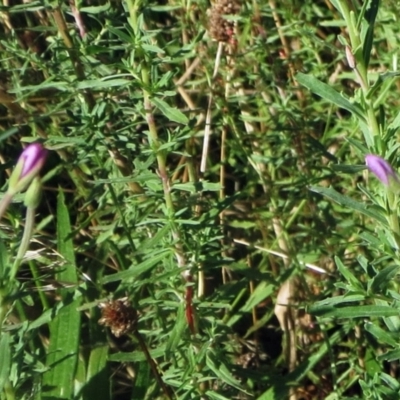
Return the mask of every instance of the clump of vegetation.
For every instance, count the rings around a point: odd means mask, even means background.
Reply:
[[[136,399],[298,399],[399,399],[398,367],[400,235],[398,216],[398,131],[399,127],[397,54],[399,31],[395,1],[355,0],[241,2],[233,0],[166,2],[128,0],[121,2],[73,1],[60,3],[35,1],[3,3],[0,21],[0,141],[2,196],[0,207],[0,399]]]

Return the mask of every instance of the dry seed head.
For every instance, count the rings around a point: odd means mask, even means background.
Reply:
[[[217,41],[222,42],[229,42],[232,38],[234,34],[235,28],[235,22],[227,20],[224,16],[230,15],[234,15],[238,13],[240,9],[240,2],[233,0],[219,0],[208,10],[209,20],[209,33],[212,38]]]
[[[137,312],[132,306],[127,297],[119,299],[107,301],[99,304],[102,314],[102,318],[98,322],[100,324],[110,328],[112,333],[117,337],[119,337],[127,333],[131,333],[136,330],[137,322]]]

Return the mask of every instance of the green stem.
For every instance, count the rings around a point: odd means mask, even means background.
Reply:
[[[370,87],[368,77],[368,69],[364,61],[362,54],[362,45],[354,16],[354,12],[349,10],[348,5],[346,0],[340,0],[339,5],[343,16],[347,25],[352,49],[354,55],[356,59],[356,68],[355,72],[358,77],[360,85],[362,89],[367,107],[367,121],[370,128],[371,136],[371,143],[373,143],[373,137],[380,137],[380,130],[374,109],[372,100],[368,100],[367,97]]]
[[[35,210],[37,209],[31,207],[27,207],[25,226],[22,239],[18,251],[16,258],[12,266],[10,279],[11,283],[15,278],[24,256],[29,246],[30,240],[32,236],[34,226],[35,216]]]
[[[398,215],[397,208],[398,200],[398,196],[392,192],[393,191],[388,190],[387,195],[389,211],[389,224],[391,229],[394,234],[395,239],[398,246],[399,249],[400,247],[400,232]]]

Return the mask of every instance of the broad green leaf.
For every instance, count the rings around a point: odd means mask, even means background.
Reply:
[[[87,368],[87,373],[86,384],[82,390],[82,400],[102,399],[106,400],[111,399],[110,386],[110,372],[107,366],[107,361],[109,349],[109,344],[94,347],[91,351]]]
[[[330,86],[320,81],[316,78],[312,76],[301,73],[297,73],[295,77],[298,82],[309,89],[310,91],[327,100],[335,104],[339,107],[347,110],[358,117],[361,120],[365,120],[362,110],[358,105],[352,103],[342,95]]]
[[[350,198],[339,193],[332,188],[329,188],[312,186],[310,189],[312,191],[323,195],[343,206],[352,209],[381,223],[385,226],[389,225],[388,224],[385,217],[380,213],[377,212],[372,209],[366,207],[362,204]]]
[[[75,263],[75,253],[72,238],[72,232],[68,209],[65,203],[64,193],[60,190],[57,205],[57,241],[58,253],[63,257],[67,265],[56,275],[59,279],[67,282],[78,283],[78,276]]]
[[[78,360],[80,323],[80,316],[77,310],[80,304],[80,299],[78,298],[62,308],[50,325],[50,343],[46,363],[49,369],[43,376],[43,387],[50,389],[45,393],[47,397],[55,397],[59,399],[69,399],[73,398],[75,373]]]
[[[46,363],[49,369],[43,376],[43,387],[47,389],[45,394],[45,398],[72,399],[74,392],[74,382],[79,352],[80,324],[80,314],[77,310],[80,304],[80,297],[74,297],[78,294],[70,289],[62,289],[63,305],[56,317],[49,325],[50,331],[50,343]],[[63,269],[57,275],[59,279],[74,282],[78,281],[76,270],[74,250],[73,243],[71,237],[72,232],[69,217],[68,209],[65,204],[64,194],[60,190],[57,205],[57,245],[59,254],[63,257],[66,262],[63,266]]]
[[[140,399],[146,399],[146,394],[153,383],[153,379],[151,369],[149,363],[145,361],[141,361],[136,363],[136,367],[135,372],[136,376],[133,387],[133,393],[135,394],[135,398]]]
[[[371,376],[375,376],[382,371],[383,367],[383,365],[378,362],[376,358],[376,352],[373,348],[369,347],[368,346],[363,357],[364,361],[365,369],[366,373],[370,375]]]
[[[188,124],[188,119],[185,114],[184,115],[181,111],[174,107],[172,107],[166,102],[158,98],[154,97],[150,99],[152,100],[151,101],[169,120],[182,124]]]

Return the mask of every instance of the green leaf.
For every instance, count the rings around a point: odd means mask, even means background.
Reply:
[[[363,288],[361,284],[357,278],[352,274],[348,267],[345,266],[340,259],[336,256],[334,257],[337,268],[349,284],[352,287],[353,291],[361,290],[362,292]]]
[[[363,57],[366,69],[368,68],[372,46],[373,46],[374,33],[374,26],[379,6],[379,0],[370,0],[369,5],[370,3],[370,7],[365,14],[365,18],[368,24],[368,28],[364,39],[363,48]]]
[[[63,307],[50,325],[50,342],[46,364],[50,369],[43,375],[43,387],[48,388],[46,392],[46,396],[61,399],[69,399],[73,398],[74,385],[73,384],[78,360],[79,350],[80,315],[77,309],[80,304],[80,299],[76,299]]]
[[[8,382],[10,374],[11,360],[10,341],[10,337],[9,333],[2,332],[0,338],[0,393],[3,393],[4,385]]]
[[[0,279],[2,279],[8,275],[10,271],[11,266],[9,262],[8,252],[6,248],[2,239],[0,239]]]
[[[365,326],[366,331],[370,333],[374,336],[375,336],[378,341],[383,344],[387,344],[394,347],[397,347],[398,343],[397,338],[393,335],[392,335],[378,326],[377,325],[370,322],[366,322],[364,326]]]
[[[76,269],[74,245],[72,239],[72,232],[68,209],[65,203],[64,193],[60,189],[57,205],[57,238],[58,252],[65,260],[66,264],[56,276],[61,280],[73,283],[78,283],[78,275]]]
[[[20,128],[16,126],[10,128],[6,130],[5,130],[0,133],[0,142],[2,142],[12,136],[20,132]]]
[[[332,168],[333,171],[342,173],[354,175],[355,174],[366,169],[366,165],[352,165],[338,164],[334,164],[333,163]]]
[[[166,345],[166,358],[173,357],[173,353],[175,352],[178,345],[182,339],[184,332],[188,329],[187,321],[185,317],[185,304],[181,303],[176,316],[176,322],[172,331]]]
[[[382,354],[377,357],[378,361],[384,361],[391,362],[400,360],[400,349],[398,349],[394,350],[388,351],[383,354]]]
[[[123,352],[116,353],[109,356],[108,359],[110,361],[123,362],[136,362],[147,361],[146,357],[142,351],[134,351],[129,353]],[[150,356],[154,359],[166,356],[165,355],[165,347],[164,345],[154,349],[149,349]]]
[[[98,346],[93,348],[90,354],[87,370],[87,375],[86,384],[82,390],[83,400],[99,399],[110,399],[110,386],[109,371],[107,367],[107,360],[109,348],[108,344]]]
[[[179,110],[176,108],[170,106],[169,104],[162,100],[154,97],[155,98],[151,98],[151,102],[170,120],[181,124],[188,124],[189,121],[185,114],[184,114]]]
[[[311,75],[307,75],[302,73],[297,73],[295,77],[298,82],[309,89],[311,91],[321,97],[335,104],[339,107],[347,110],[358,117],[360,120],[365,121],[362,109],[357,105],[352,103],[330,86],[320,81]]]
[[[108,3],[108,2],[103,5],[99,6],[91,6],[81,7],[78,9],[82,12],[84,12],[90,14],[98,14],[106,11],[110,9],[111,3]]]
[[[376,275],[373,279],[371,285],[371,290],[374,292],[385,292],[385,289],[387,289],[391,280],[394,278],[400,268],[400,266],[396,265],[392,265],[385,268]]]
[[[275,286],[264,281],[259,284],[241,309],[242,312],[248,312],[250,311],[259,304],[265,299],[271,295],[275,289]]]
[[[227,384],[247,394],[243,388],[241,384],[231,373],[227,367],[217,355],[212,352],[208,352],[206,359],[206,363],[209,368],[213,371],[216,376],[217,377]]]
[[[117,87],[115,86],[122,87],[132,83],[132,81],[125,79],[119,78],[113,79],[109,79],[109,77],[103,79],[89,80],[80,81],[76,84],[76,88],[79,90],[88,89],[104,89],[112,87]]]
[[[50,369],[43,375],[43,387],[47,389],[44,397],[54,397],[60,399],[70,399],[74,397],[74,382],[79,352],[80,326],[80,314],[77,310],[81,302],[79,294],[70,289],[62,289],[63,305],[58,314],[50,324],[50,343],[47,354],[46,364]],[[74,250],[73,243],[71,237],[72,232],[69,217],[68,209],[65,204],[64,196],[62,191],[59,192],[57,207],[57,236],[58,252],[65,259],[66,263],[63,267],[62,271],[57,274],[59,279],[74,282],[78,281],[76,270]]]
[[[152,256],[141,263],[137,265],[134,265],[127,270],[112,274],[103,278],[102,281],[103,284],[117,281],[121,280],[130,279],[134,278],[156,266],[159,262],[163,260],[171,254],[171,251],[167,249],[167,250],[163,249],[160,254]]]
[[[350,198],[339,193],[332,188],[318,187],[314,186],[309,189],[312,191],[323,195],[343,206],[352,209],[373,219],[381,223],[385,226],[389,225],[388,224],[385,217],[380,213],[377,212],[372,209],[367,208],[362,204]]]
[[[347,294],[349,295],[336,296],[324,299],[313,304],[313,307],[315,307],[334,306],[339,304],[355,302],[359,303],[360,302],[365,300],[366,298],[364,295],[360,294]]]
[[[400,310],[388,306],[366,305],[359,305],[361,306],[338,307],[328,306],[320,307],[310,306],[307,310],[310,314],[324,317],[329,318],[333,317],[338,318],[344,318],[349,319],[354,318],[377,317],[393,316],[397,316],[400,314]]]
[[[153,383],[152,375],[150,366],[148,362],[141,361],[136,363],[136,371],[135,369],[136,378],[134,384],[133,391],[135,395],[135,398],[140,399],[146,399],[146,393]]]

